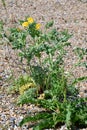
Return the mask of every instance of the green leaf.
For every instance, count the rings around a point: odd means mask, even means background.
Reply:
[[[24,105],[22,104],[32,103],[33,104],[37,104],[37,99],[34,98],[37,96],[37,89],[35,88],[30,88],[26,91],[25,92],[24,94],[19,96],[17,103],[19,105],[20,104]]]
[[[67,111],[66,118],[66,122],[67,128],[70,128],[71,124],[71,109],[70,111],[71,107],[71,104],[68,104],[67,107]]]
[[[87,76],[82,76],[84,77],[76,78],[72,83],[72,85],[77,83],[80,82],[87,80]]]
[[[74,51],[76,54],[76,56],[77,54],[81,61],[83,59],[84,55],[87,55],[87,51],[86,53],[87,50],[83,48],[77,47],[74,49]]]
[[[46,29],[48,29],[53,26],[54,22],[52,21],[48,22],[47,23],[45,26]]]
[[[44,119],[44,120],[50,117],[52,115],[49,113],[45,112],[42,112],[38,113],[36,115],[32,116],[28,116],[23,119],[20,123],[20,127],[21,126],[26,123],[31,121],[32,122],[36,122],[36,121]]]
[[[41,130],[49,128],[53,128],[54,122],[52,117],[48,118],[47,118],[39,123],[37,123],[39,124],[35,126],[34,125],[33,130]]]

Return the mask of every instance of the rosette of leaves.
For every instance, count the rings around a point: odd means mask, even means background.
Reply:
[[[48,97],[44,99],[39,99],[33,98],[33,99],[28,97],[27,103],[30,102],[34,104],[39,104],[41,107],[46,109],[46,110],[35,114],[34,116],[31,114],[27,115],[20,123],[20,127],[21,126],[26,123],[28,122],[35,123],[35,125],[33,127],[34,130],[37,130],[38,127],[38,130],[41,130],[49,128],[53,128],[55,129],[61,125],[66,124],[68,130],[69,129],[74,129],[79,127],[79,128],[83,127],[81,128],[86,128],[87,124],[87,100],[85,101],[84,99],[80,98],[76,98],[73,100],[65,102],[58,102],[57,98],[56,97],[52,98],[52,95],[49,94],[49,99]],[[24,99],[22,100],[26,102]]]

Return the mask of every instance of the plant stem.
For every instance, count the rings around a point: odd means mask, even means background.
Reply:
[[[41,59],[42,58],[38,57],[40,66],[42,67],[42,64]]]

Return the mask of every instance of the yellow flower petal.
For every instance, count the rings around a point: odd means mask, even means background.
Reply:
[[[39,95],[41,96],[38,97],[38,99],[44,99],[45,98],[45,94],[43,93]]]
[[[24,27],[28,27],[29,23],[27,22],[23,22],[22,25]]]
[[[36,30],[39,30],[41,26],[40,22],[39,24],[38,22],[36,25]]]
[[[27,90],[30,88],[32,88],[36,87],[35,83],[28,83],[24,85],[19,88],[19,91],[21,95]]]
[[[30,17],[28,18],[27,19],[29,24],[32,24],[34,21],[35,20],[31,17]]]

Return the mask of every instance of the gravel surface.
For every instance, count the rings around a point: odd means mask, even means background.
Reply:
[[[66,65],[66,70],[72,69],[72,65],[76,62],[76,55],[75,57],[71,50],[77,46],[85,48],[87,48],[87,0],[36,0],[10,0],[6,0],[6,3],[7,13],[0,0],[0,20],[3,20],[5,24],[4,26],[6,30],[8,27],[12,27],[16,26],[19,19],[24,19],[26,15],[27,16],[31,16],[32,17],[42,24],[42,29],[46,22],[50,20],[54,20],[55,26],[56,26],[58,30],[66,29],[70,30],[68,31],[73,34],[73,36],[70,40],[70,41],[72,45],[69,49],[68,48],[69,52],[67,55],[65,63]],[[17,55],[15,51],[11,49],[11,46],[8,46],[6,41],[4,39],[4,41],[3,45],[0,45],[0,130],[31,130],[28,126],[24,126],[23,128],[18,127],[18,125],[20,121],[27,112],[35,111],[34,112],[39,110],[38,108],[31,105],[27,106],[28,105],[20,106],[16,106],[14,102],[16,98],[16,95],[12,96],[13,95],[7,95],[6,88],[7,88],[9,84],[10,86],[8,78],[11,78],[12,74],[15,77],[25,73],[24,69],[26,65],[19,63]],[[80,67],[80,69],[78,68],[77,67],[74,71],[74,76],[77,77],[85,75],[87,76],[87,70],[84,68]],[[83,83],[79,84],[80,90],[80,95],[83,96],[87,96],[87,81]],[[64,125],[60,130],[65,130],[65,129]]]

